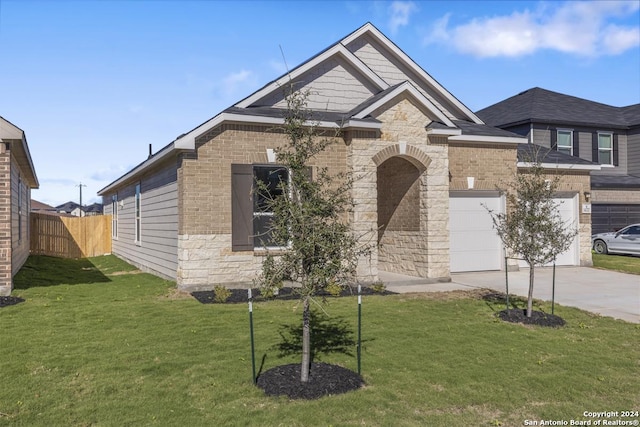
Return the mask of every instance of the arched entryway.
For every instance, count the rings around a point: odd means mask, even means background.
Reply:
[[[378,270],[422,277],[427,277],[427,270],[428,266],[426,228],[426,182],[425,172],[428,166],[411,156],[395,154],[377,163],[377,186],[378,250]]]

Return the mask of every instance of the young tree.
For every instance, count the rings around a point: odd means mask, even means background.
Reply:
[[[265,200],[273,216],[267,232],[269,245],[283,248],[277,255],[267,252],[257,284],[265,291],[280,288],[285,280],[300,284],[298,290],[302,305],[302,347],[301,382],[308,382],[311,359],[310,336],[311,332],[310,317],[311,303],[321,303],[316,297],[320,291],[337,292],[355,278],[357,259],[366,249],[362,248],[346,223],[347,214],[351,206],[351,179],[344,174],[330,175],[327,168],[317,168],[313,178],[309,165],[311,160],[335,142],[335,138],[323,136],[321,130],[312,121],[307,106],[308,93],[291,90],[286,98],[288,107],[285,119],[284,132],[287,137],[287,144],[276,151],[277,161],[283,168],[279,178],[278,191],[269,191],[268,185],[263,182],[256,182],[257,196]]]
[[[532,161],[531,166],[526,173],[518,173],[514,181],[505,188],[500,188],[501,193],[506,194],[507,204],[507,213],[497,213],[485,207],[491,215],[494,226],[505,247],[525,260],[529,267],[529,284],[527,310],[527,317],[531,317],[532,309],[535,267],[547,264],[555,260],[558,255],[568,249],[577,233],[572,224],[565,224],[560,215],[557,204],[553,201],[553,197],[558,187],[560,177],[556,176],[550,179],[546,176],[544,170],[538,161]]]

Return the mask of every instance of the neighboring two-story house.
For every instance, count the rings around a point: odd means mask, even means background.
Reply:
[[[381,271],[406,274],[433,280],[449,280],[450,272],[505,269],[503,248],[485,206],[498,212],[505,212],[505,197],[496,190],[529,166],[518,160],[519,145],[527,143],[527,138],[487,125],[374,26],[368,23],[320,53],[175,140],[99,191],[107,214],[112,214],[113,253],[146,271],[176,280],[180,289],[191,290],[219,284],[244,286],[257,276],[269,244],[255,237],[265,231],[266,214],[253,199],[253,184],[273,171],[284,174],[273,151],[287,142],[281,128],[286,112],[285,88],[291,83],[310,94],[306,101],[314,123],[327,132],[335,134],[334,143],[312,161],[312,173],[325,166],[330,174],[345,173],[354,178],[351,193],[353,208],[347,221],[362,243],[373,244],[372,253],[359,259],[358,274],[361,280],[376,281]],[[590,265],[590,215],[577,212],[590,188],[590,162],[584,162],[562,178],[562,194],[567,210],[565,217],[581,231],[563,263],[571,265]]]
[[[0,185],[3,189],[0,193],[0,295],[4,296],[10,294],[13,287],[13,278],[28,258],[30,249],[30,229],[31,189],[37,189],[39,185],[35,171],[24,131],[0,116]]]
[[[624,107],[615,107],[539,88],[533,88],[481,110],[476,113],[485,123],[522,135],[531,143],[551,148],[560,152],[601,165],[600,170],[591,172],[591,190],[590,194],[592,227],[593,233],[616,230],[632,223],[640,223],[640,103]]]

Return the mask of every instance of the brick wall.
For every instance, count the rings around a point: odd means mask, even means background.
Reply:
[[[514,143],[509,145],[489,144],[476,144],[450,143],[449,150],[450,190],[468,190],[467,177],[475,177],[474,190],[490,190],[495,191],[498,186],[503,187],[516,176],[517,148]]]
[[[178,171],[179,217],[178,264],[177,280],[179,288],[192,289],[218,283],[245,285],[255,278],[261,267],[262,258],[258,251],[231,252],[231,164],[268,164],[267,151],[286,144],[286,135],[275,127],[237,124],[225,124],[196,139],[196,153],[182,155]],[[347,148],[342,138],[334,137],[334,131],[327,131],[327,136],[336,141],[310,163],[314,168],[327,167],[330,174],[345,173]]]
[[[613,203],[636,204],[640,204],[640,192],[638,189],[618,190],[598,189],[591,191],[591,203]]]

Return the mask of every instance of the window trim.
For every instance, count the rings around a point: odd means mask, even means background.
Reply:
[[[22,179],[20,174],[18,174],[18,242],[22,242],[22,218],[23,214],[22,211],[23,207],[22,206],[23,202],[22,191]]]
[[[609,166],[614,166],[614,136],[613,132],[603,131],[598,131],[597,134],[598,164]],[[601,148],[600,143],[600,135],[608,135],[610,138],[610,147],[605,149]],[[610,157],[610,161],[605,163],[601,162],[601,152],[608,152]]]
[[[556,137],[556,150],[562,153],[561,148],[566,149],[568,148],[570,152],[568,154],[572,156],[574,155],[574,133],[573,129],[558,128],[556,131],[557,132]],[[565,134],[569,134],[569,146],[562,146],[559,144],[560,140],[560,135],[561,133]]]
[[[112,239],[117,240],[118,238],[118,196],[116,192],[112,197]]]
[[[140,245],[142,241],[141,236],[142,238],[141,228],[142,208],[141,183],[137,183],[135,187],[134,206],[134,242],[138,245]]]
[[[272,251],[285,250],[290,249],[291,245],[290,241],[286,246],[263,246],[259,245],[256,238],[257,236],[255,228],[255,221],[256,217],[274,216],[274,212],[262,212],[256,211],[255,200],[252,209],[252,216],[253,232],[252,237],[254,241],[253,244],[253,248],[254,252],[266,251],[264,250]],[[290,198],[292,197],[290,184],[292,183],[291,171],[283,165],[271,163],[265,164],[259,163],[261,164],[252,164],[253,178],[252,189],[255,184],[256,180],[255,172],[257,168],[269,168],[273,170],[283,169],[287,171],[287,178]],[[251,196],[255,196],[255,191],[253,191]]]

